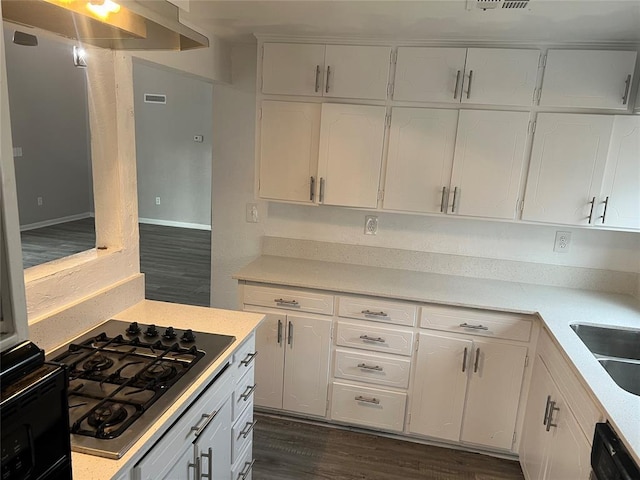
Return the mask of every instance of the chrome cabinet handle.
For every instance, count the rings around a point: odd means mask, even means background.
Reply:
[[[452,213],[455,213],[458,187],[455,187],[454,190],[453,200],[451,210]]]
[[[246,438],[249,434],[254,428],[257,422],[258,421],[254,421],[252,422],[246,422],[245,427],[245,429],[239,432],[238,439],[240,439],[240,437]]]
[[[208,453],[201,453],[201,457],[203,458],[207,458],[208,460],[208,472],[209,473],[205,474],[201,472],[200,474],[200,478],[205,478],[209,480],[213,480],[212,472],[213,462],[213,456],[212,447],[208,448]]]
[[[446,200],[446,188],[444,185],[442,188],[441,201],[441,205],[440,209],[441,213],[447,213],[448,206]]]
[[[471,90],[473,75],[473,70],[470,70],[468,78],[469,78],[468,84],[467,95],[467,99],[470,99]]]
[[[600,218],[602,219],[602,224],[606,223],[605,222],[606,214],[608,205],[609,197],[610,196],[607,196],[604,202],[604,207],[603,214]]]
[[[551,400],[551,395],[548,395],[547,398],[545,407],[545,411],[543,421],[543,425],[547,426],[546,425],[548,420],[549,411],[549,407]]]
[[[354,396],[355,401],[361,402],[374,404],[376,405],[380,404],[380,400],[374,397],[368,398],[360,395],[355,397]]]
[[[320,65],[317,65],[316,67],[315,80],[315,91],[316,93],[319,92],[320,88]]]
[[[293,332],[293,324],[290,320],[288,323],[288,337],[287,341],[288,345],[292,346]]]
[[[245,462],[245,467],[241,472],[240,471],[236,480],[245,480],[252,469],[253,466],[255,462],[255,458],[250,462]]]
[[[201,419],[206,417],[206,420],[201,427],[196,427],[198,426],[191,427],[190,431],[195,431],[195,437],[198,438],[215,418],[217,415],[219,411],[215,411],[210,414],[202,414],[202,415]]]
[[[456,80],[454,90],[454,94],[453,98],[456,99],[457,99],[457,94],[459,86],[460,78],[461,74],[461,70],[458,70],[456,76]]]
[[[364,341],[367,341],[381,343],[385,343],[385,339],[384,339],[380,337],[374,338],[367,335],[361,335],[359,338]]]
[[[463,374],[466,370],[467,357],[468,351],[467,347],[465,347],[464,350],[463,355],[462,370]]]
[[[465,322],[466,323],[463,323],[459,324],[459,327],[477,330],[489,330],[489,328],[480,324],[476,325],[472,325]]]
[[[247,386],[243,394],[240,395],[239,398],[246,402],[256,389],[257,383],[256,384]]]
[[[310,178],[310,201],[314,202],[313,201],[314,199],[315,187],[315,179],[312,175]]]
[[[383,370],[383,368],[379,366],[371,366],[364,363],[361,363],[357,365],[357,367],[362,369],[376,371],[382,372]]]
[[[246,367],[247,367],[252,363],[256,356],[257,356],[258,352],[256,351],[257,352],[249,353],[248,353],[246,357],[241,362],[240,360],[240,364],[245,366]]]
[[[549,411],[547,420],[546,431],[549,432],[552,426],[553,427],[557,427],[559,425],[552,423],[553,412],[555,411],[559,411],[559,407],[555,407],[556,403],[555,401],[550,401],[549,404]]]
[[[279,305],[289,306],[293,306],[298,307],[299,303],[295,300],[286,300],[282,298],[278,298],[280,299],[274,299],[274,302]]]
[[[383,311],[381,311],[377,312],[366,309],[367,310],[363,310],[360,312],[366,316],[383,317],[388,317],[389,315]]]
[[[282,343],[282,322],[279,318],[278,320],[277,341],[278,345]]]
[[[194,478],[197,479],[201,478],[200,463],[200,457],[196,457],[194,463],[188,463],[188,468],[193,468],[194,470]]]
[[[474,364],[474,373],[477,373],[478,371],[479,362],[480,356],[480,348],[477,348],[476,351],[476,356]]]
[[[589,202],[591,206],[590,209],[590,211],[588,219],[588,223],[591,224],[593,215],[594,208],[596,197],[594,196],[591,201],[592,202]]]
[[[324,191],[325,183],[324,178],[321,177],[320,180],[319,203],[324,203]]]
[[[627,105],[631,82],[632,75],[630,74],[626,77],[625,84],[625,89],[624,94],[622,98],[623,102],[623,105]]]
[[[327,66],[327,72],[326,79],[325,92],[328,93],[329,93],[330,85],[330,75],[331,73],[330,66]]]

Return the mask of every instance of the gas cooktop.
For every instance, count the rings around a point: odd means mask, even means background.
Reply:
[[[68,366],[69,375],[68,398],[72,451],[119,459],[162,414],[236,339],[232,336],[195,332],[191,330],[179,331],[173,328],[109,320],[75,341],[52,352],[46,359]]]

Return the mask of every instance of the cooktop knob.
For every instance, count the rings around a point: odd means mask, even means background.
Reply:
[[[158,330],[157,330],[155,325],[153,324],[149,326],[148,327],[145,332],[145,336],[150,337],[154,337],[158,336]]]
[[[192,330],[191,329],[187,329],[183,334],[181,338],[182,341],[186,343],[191,343],[195,341],[195,336]]]
[[[133,335],[140,333],[141,330],[137,322],[132,322],[126,330],[126,333]]]
[[[170,340],[175,339],[177,335],[175,332],[173,327],[167,327],[165,331],[163,335],[162,335],[164,339]]]

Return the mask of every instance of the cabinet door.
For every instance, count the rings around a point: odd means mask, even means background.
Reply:
[[[384,137],[386,107],[337,104],[322,104],[322,111],[319,156],[320,192],[318,197],[321,204],[376,208],[377,203],[383,141]]]
[[[602,193],[600,200],[606,202],[606,213],[601,202],[595,223],[607,226],[640,229],[640,116],[615,116],[608,157],[605,170]]]
[[[465,72],[466,89],[462,93],[462,103],[529,106],[533,103],[533,96],[536,84],[540,51],[536,50],[487,48],[469,48],[467,54]]]
[[[472,341],[448,336],[429,333],[420,333],[411,406],[410,432],[459,442],[468,376],[469,361],[472,353]]]
[[[228,400],[215,411],[213,419],[201,433],[196,442],[196,446],[197,452],[200,458],[200,465],[201,477],[213,480],[230,480],[231,464],[231,439],[232,409],[230,401]]]
[[[453,158],[458,112],[453,110],[406,108],[393,108],[386,171],[384,203],[384,209],[430,213],[445,212],[447,204],[447,192],[450,180]]]
[[[256,330],[256,349],[258,356],[255,367],[255,381],[257,385],[254,395],[254,401],[257,406],[282,409],[282,395],[284,360],[284,328],[286,324],[286,316],[277,314],[266,314],[266,318]]]
[[[288,315],[286,334],[283,405],[283,409],[311,415],[326,416],[326,409],[331,340],[332,318],[325,319]]]
[[[516,205],[518,201],[524,165],[529,114],[525,112],[484,111],[480,110],[462,110],[460,114],[457,133],[451,185],[451,213],[463,215],[511,219],[515,218],[517,210]]]
[[[389,74],[391,47],[360,46],[327,45],[325,56],[326,74],[324,88],[324,96],[333,97],[369,99],[377,99],[382,100],[386,99]]]
[[[393,99],[397,101],[413,101],[455,103],[460,103],[461,84],[464,73],[465,60],[467,51],[463,48],[398,47]]]
[[[259,194],[261,198],[312,203],[315,196],[315,178],[317,170],[318,147],[319,143],[321,104],[271,101],[263,101],[262,108],[260,150],[260,173]]]
[[[510,450],[512,446],[527,351],[527,347],[499,343],[488,340],[474,340],[470,366],[470,375],[461,440],[465,442],[506,450]]]
[[[522,220],[539,221],[572,225],[588,225],[593,198],[600,195],[600,188],[612,129],[613,117],[601,115],[539,113],[537,119],[537,125],[535,133],[526,189]],[[592,222],[596,220],[597,214],[594,206],[592,218]]]
[[[262,79],[262,92],[266,94],[279,94],[317,96],[322,96],[322,80],[324,68],[325,45],[276,43],[264,43],[263,48]]]
[[[632,83],[637,53],[633,51],[552,50],[548,51],[541,95],[540,105],[562,107],[585,107],[627,110],[629,103],[629,91]]]
[[[167,464],[168,471],[164,476],[155,477],[156,479],[169,480],[196,480],[195,460],[194,462],[195,454],[195,447],[189,443],[189,446],[182,451],[177,457],[172,460],[172,462]]]

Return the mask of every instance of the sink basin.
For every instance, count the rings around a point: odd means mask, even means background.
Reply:
[[[640,363],[636,362],[631,362],[612,359],[600,359],[599,361],[618,386],[631,393],[640,396]]]
[[[597,356],[601,356],[622,358],[640,360],[640,330],[605,327],[581,324],[572,324],[571,327],[582,341],[593,354]]]

